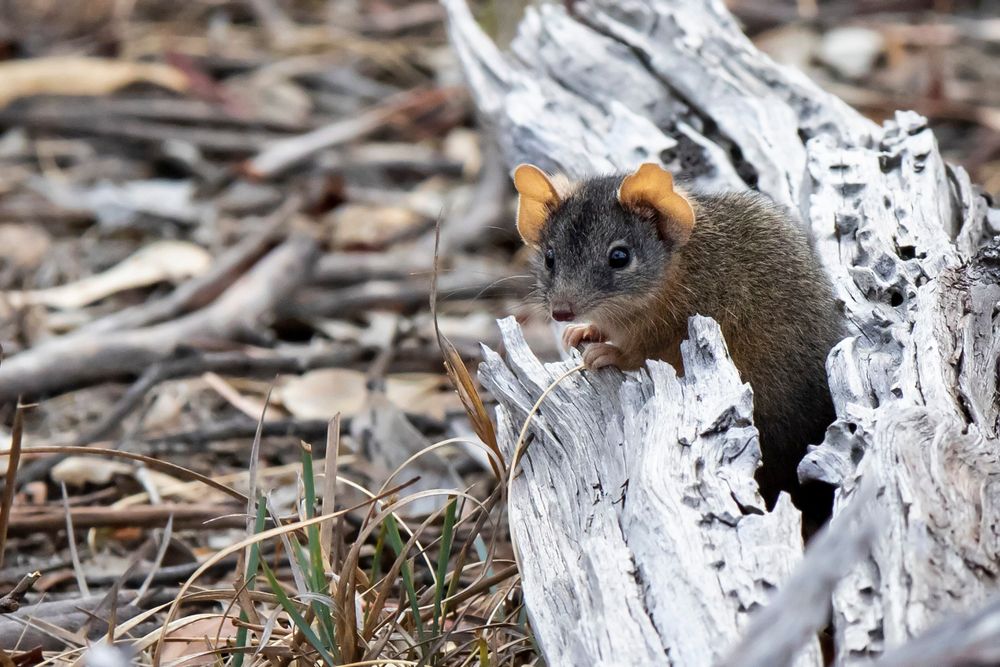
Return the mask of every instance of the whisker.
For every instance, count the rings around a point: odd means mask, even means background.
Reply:
[[[506,276],[495,280],[482,288],[474,297],[474,299],[482,298],[483,294],[500,284],[508,280],[529,278],[532,276],[522,275],[515,276]]]

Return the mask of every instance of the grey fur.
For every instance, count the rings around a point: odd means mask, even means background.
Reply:
[[[593,323],[621,350],[620,367],[637,368],[648,358],[666,359],[680,369],[679,344],[686,334],[688,317],[699,313],[718,320],[736,366],[754,389],[755,416],[763,453],[763,467],[757,479],[770,506],[781,489],[791,491],[800,506],[826,502],[798,485],[795,469],[808,444],[820,442],[834,415],[825,369],[827,352],[843,336],[843,321],[829,283],[806,238],[781,209],[765,196],[752,192],[717,194],[686,193],[697,215],[690,241],[679,248],[661,233],[653,212],[625,210],[616,198],[622,175],[586,180],[551,213],[542,233],[534,264],[540,295],[548,305],[570,303],[579,320]],[[631,250],[632,260],[626,269],[614,270],[608,264],[608,250],[619,241]],[[544,253],[548,247],[556,251],[553,271],[545,268]]]

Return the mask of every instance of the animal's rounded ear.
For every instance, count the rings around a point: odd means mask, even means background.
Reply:
[[[513,176],[514,185],[519,195],[517,219],[517,230],[526,244],[536,246],[540,239],[542,230],[551,212],[560,203],[560,198],[549,176],[535,165],[521,164],[514,169]]]
[[[644,163],[634,172],[623,179],[618,191],[619,202],[627,208],[652,208],[658,215],[660,228],[663,235],[679,247],[686,244],[689,239],[695,223],[695,215],[693,207],[686,198],[673,189],[673,175],[655,163]]]

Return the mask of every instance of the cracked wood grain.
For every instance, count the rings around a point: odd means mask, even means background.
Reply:
[[[539,643],[551,664],[711,664],[721,659],[751,615],[782,582],[801,555],[800,516],[785,495],[772,513],[766,513],[752,476],[761,456],[752,420],[752,394],[732,364],[716,322],[700,317],[691,319],[689,340],[681,344],[686,376],[678,378],[669,364],[654,361],[646,371],[624,375],[617,371],[576,374],[561,382],[549,395],[531,425],[532,441],[521,461],[523,473],[515,480],[510,501],[511,524],[519,550],[524,593]],[[509,458],[523,420],[541,392],[579,360],[542,365],[530,351],[512,317],[501,322],[507,359],[486,348],[479,377],[499,401],[498,431]],[[817,665],[819,657],[817,643],[805,637],[806,650],[796,664]]]

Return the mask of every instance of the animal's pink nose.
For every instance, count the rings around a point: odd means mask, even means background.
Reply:
[[[563,307],[558,309],[553,308],[552,313],[553,319],[560,322],[566,322],[571,321],[575,318],[575,314],[572,309]]]

